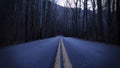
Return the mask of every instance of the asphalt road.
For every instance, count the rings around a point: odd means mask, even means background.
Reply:
[[[55,67],[56,68],[65,68],[66,65],[66,67],[75,68],[120,68],[120,47],[118,46],[111,45],[107,44],[94,42],[86,41],[78,39],[67,37],[66,37],[59,36],[55,37],[47,39],[35,41],[29,43],[21,44],[9,47],[3,48],[0,49],[0,68],[54,68],[54,66],[56,61],[56,55],[58,58],[58,62],[56,66],[60,66],[62,63],[62,66],[60,67]],[[60,48],[58,47],[60,44]],[[60,41],[61,38],[61,43]],[[58,53],[58,57],[57,55]],[[57,52],[58,51],[60,52]]]
[[[98,43],[94,42],[86,41],[73,38],[69,38],[63,37],[64,44],[66,48],[68,55],[71,61],[72,67],[75,68],[120,68],[120,47],[118,46],[111,45],[102,43]]]
[[[42,40],[35,41],[28,43],[17,45],[11,47],[3,48],[5,49],[0,49],[0,68],[54,68],[54,63],[56,55],[58,43],[59,41],[59,37],[55,37],[53,38]]]

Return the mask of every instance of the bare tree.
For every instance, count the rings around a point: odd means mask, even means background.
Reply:
[[[98,21],[98,26],[96,27],[99,27],[97,32],[98,38],[98,40],[103,41],[104,39],[104,35],[103,26],[103,22],[102,18],[103,20],[102,15],[102,0],[97,0],[98,11],[97,14],[98,17],[97,21],[98,19],[97,23]]]

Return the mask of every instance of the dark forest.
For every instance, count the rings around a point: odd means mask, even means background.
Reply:
[[[48,38],[56,36],[61,35],[69,37],[74,37],[86,40],[101,42],[103,42],[113,44],[119,44],[120,40],[120,22],[118,21],[120,17],[120,0],[84,0],[83,4],[81,0],[75,0],[74,3],[75,7],[74,8],[61,6],[57,4],[56,5],[56,0],[0,0],[0,47],[5,47],[13,44],[17,44],[31,41],[35,40]],[[88,1],[92,3],[92,6],[91,11],[88,6]],[[71,6],[71,5],[68,0],[67,0],[66,5],[67,3],[70,7]],[[84,9],[81,8],[81,4],[82,4]],[[80,3],[78,7],[78,2]]]

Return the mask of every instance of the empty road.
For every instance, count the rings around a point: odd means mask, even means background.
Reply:
[[[9,47],[4,48],[0,48],[0,68],[120,68],[120,47],[118,46],[102,43],[92,42],[78,39],[69,37],[58,36],[56,37],[55,37],[47,39],[35,41],[27,43],[16,45]]]

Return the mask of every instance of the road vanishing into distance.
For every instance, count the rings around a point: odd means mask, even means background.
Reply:
[[[69,37],[57,36],[52,38],[41,40],[35,41],[27,43],[11,46],[10,47],[0,48],[0,68],[120,68],[120,46],[113,45],[109,44],[95,42],[87,41],[79,39]]]

